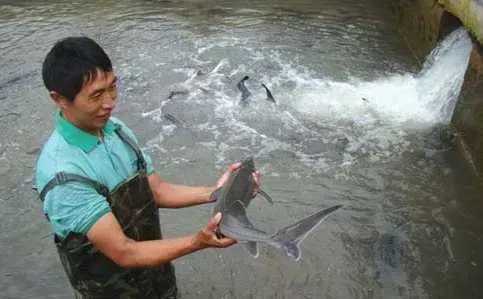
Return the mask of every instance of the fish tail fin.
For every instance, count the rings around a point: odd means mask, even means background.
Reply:
[[[342,205],[337,205],[326,209],[322,209],[315,213],[300,220],[277,231],[271,238],[278,246],[284,250],[286,255],[292,258],[296,261],[300,259],[301,254],[299,245],[311,231],[317,227],[326,217],[335,211],[342,207]]]

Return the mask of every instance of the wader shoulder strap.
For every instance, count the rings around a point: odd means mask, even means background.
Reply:
[[[121,140],[127,144],[132,148],[136,155],[138,159],[138,171],[145,170],[147,166],[141,151],[134,140],[133,140],[126,134],[121,130],[121,126],[116,126],[115,132],[117,133]]]
[[[78,182],[85,183],[89,185],[94,188],[97,192],[107,198],[109,194],[109,189],[104,185],[96,181],[82,176],[74,173],[58,172],[46,185],[41,192],[39,196],[42,202],[43,202],[48,191],[52,190],[56,186],[64,183],[73,181]]]

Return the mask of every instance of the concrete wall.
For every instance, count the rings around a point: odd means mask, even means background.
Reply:
[[[480,44],[483,44],[483,0],[438,0],[438,2],[445,10],[454,15],[458,17],[465,26],[476,38]]]
[[[452,123],[456,131],[460,148],[477,174],[483,178],[483,46],[483,0],[393,0],[392,5],[400,29],[400,33],[404,38],[416,59],[422,63],[425,57],[436,44],[438,40],[455,28],[462,25],[466,27],[473,39],[474,45],[470,61],[470,65],[465,76],[465,82],[453,116]]]
[[[457,130],[461,148],[474,169],[483,179],[483,53],[481,44],[475,43],[474,49],[471,55],[470,65],[465,76],[465,80],[461,94],[454,113],[452,122]]]
[[[400,35],[404,38],[406,45],[412,52],[416,60],[422,64],[426,55],[428,54],[438,41],[439,35],[440,22],[444,11],[441,7],[434,5],[434,0],[393,0],[392,3],[393,14],[396,18],[398,25]]]

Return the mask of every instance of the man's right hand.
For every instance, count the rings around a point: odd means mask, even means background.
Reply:
[[[218,238],[216,234],[216,230],[222,216],[221,213],[217,213],[214,217],[212,217],[207,225],[199,232],[193,237],[193,243],[196,248],[203,249],[211,247],[222,248],[228,247],[236,243],[236,240],[226,237]]]
[[[215,233],[217,227],[221,219],[221,214],[215,215],[201,231],[194,235],[176,238],[141,241],[136,241],[125,235],[119,223],[111,211],[100,218],[91,228],[87,234],[88,238],[97,249],[120,266],[128,268],[137,267],[148,267],[160,265],[196,251],[211,247],[227,247],[237,242],[230,238],[225,238],[218,239]]]

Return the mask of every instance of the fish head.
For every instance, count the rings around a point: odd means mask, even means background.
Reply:
[[[225,184],[214,192],[211,194],[212,199],[216,204],[213,210],[214,213],[220,212],[225,213],[230,211],[236,207],[232,205],[236,202],[241,202],[246,207],[251,202],[253,193],[256,185],[252,174],[255,170],[255,166],[252,158],[250,157],[244,160],[243,160],[239,168],[238,168],[230,174],[229,178]]]

